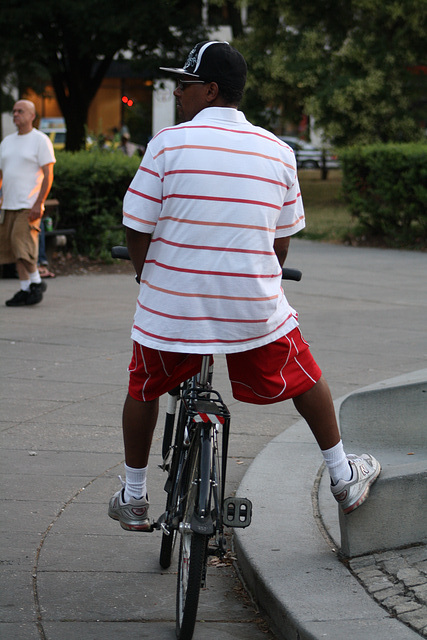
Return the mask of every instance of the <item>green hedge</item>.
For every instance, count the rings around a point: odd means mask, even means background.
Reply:
[[[343,171],[343,191],[352,215],[358,218],[360,234],[393,247],[427,247],[427,144],[380,144],[369,146],[348,148],[339,153]]]
[[[74,241],[77,252],[88,257],[105,259],[109,257],[110,246],[124,243],[124,232],[121,226],[123,197],[141,161],[137,156],[130,158],[118,151],[83,151],[76,153],[58,151],[53,186],[49,197],[59,199],[59,215],[55,223],[57,228],[76,228],[76,233]]]
[[[348,148],[340,152],[340,160],[343,171],[343,191],[352,215],[358,219],[359,226],[358,234],[387,246],[400,247],[427,247],[427,144],[387,144]],[[140,163],[139,156],[130,158],[119,152],[90,150],[73,153],[62,151],[57,153],[54,182],[50,197],[60,200],[59,217],[55,222],[58,228],[76,228],[75,247],[78,253],[93,258],[108,259],[111,246],[125,243],[124,231],[121,226],[123,197]]]

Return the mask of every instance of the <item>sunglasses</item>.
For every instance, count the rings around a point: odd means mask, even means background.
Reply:
[[[179,80],[177,84],[177,89],[183,91],[187,86],[195,84],[206,84],[206,82],[202,80],[187,81]]]

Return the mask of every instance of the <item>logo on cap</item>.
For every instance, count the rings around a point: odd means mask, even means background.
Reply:
[[[196,45],[191,51],[189,54],[187,59],[183,67],[183,69],[192,73],[193,73],[196,67],[197,61],[197,49],[199,45]]]

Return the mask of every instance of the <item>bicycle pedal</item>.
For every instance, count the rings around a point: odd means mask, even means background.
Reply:
[[[252,516],[252,504],[249,499],[245,498],[230,497],[225,499],[223,505],[223,524],[229,527],[244,528],[250,525]]]

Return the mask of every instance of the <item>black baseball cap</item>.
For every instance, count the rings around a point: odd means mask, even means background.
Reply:
[[[199,79],[208,82],[216,82],[220,86],[234,88],[243,91],[246,82],[247,66],[245,60],[242,55],[227,42],[213,41],[205,41],[197,44],[190,52],[183,68],[172,68],[160,67],[161,70],[169,72],[188,79]]]

